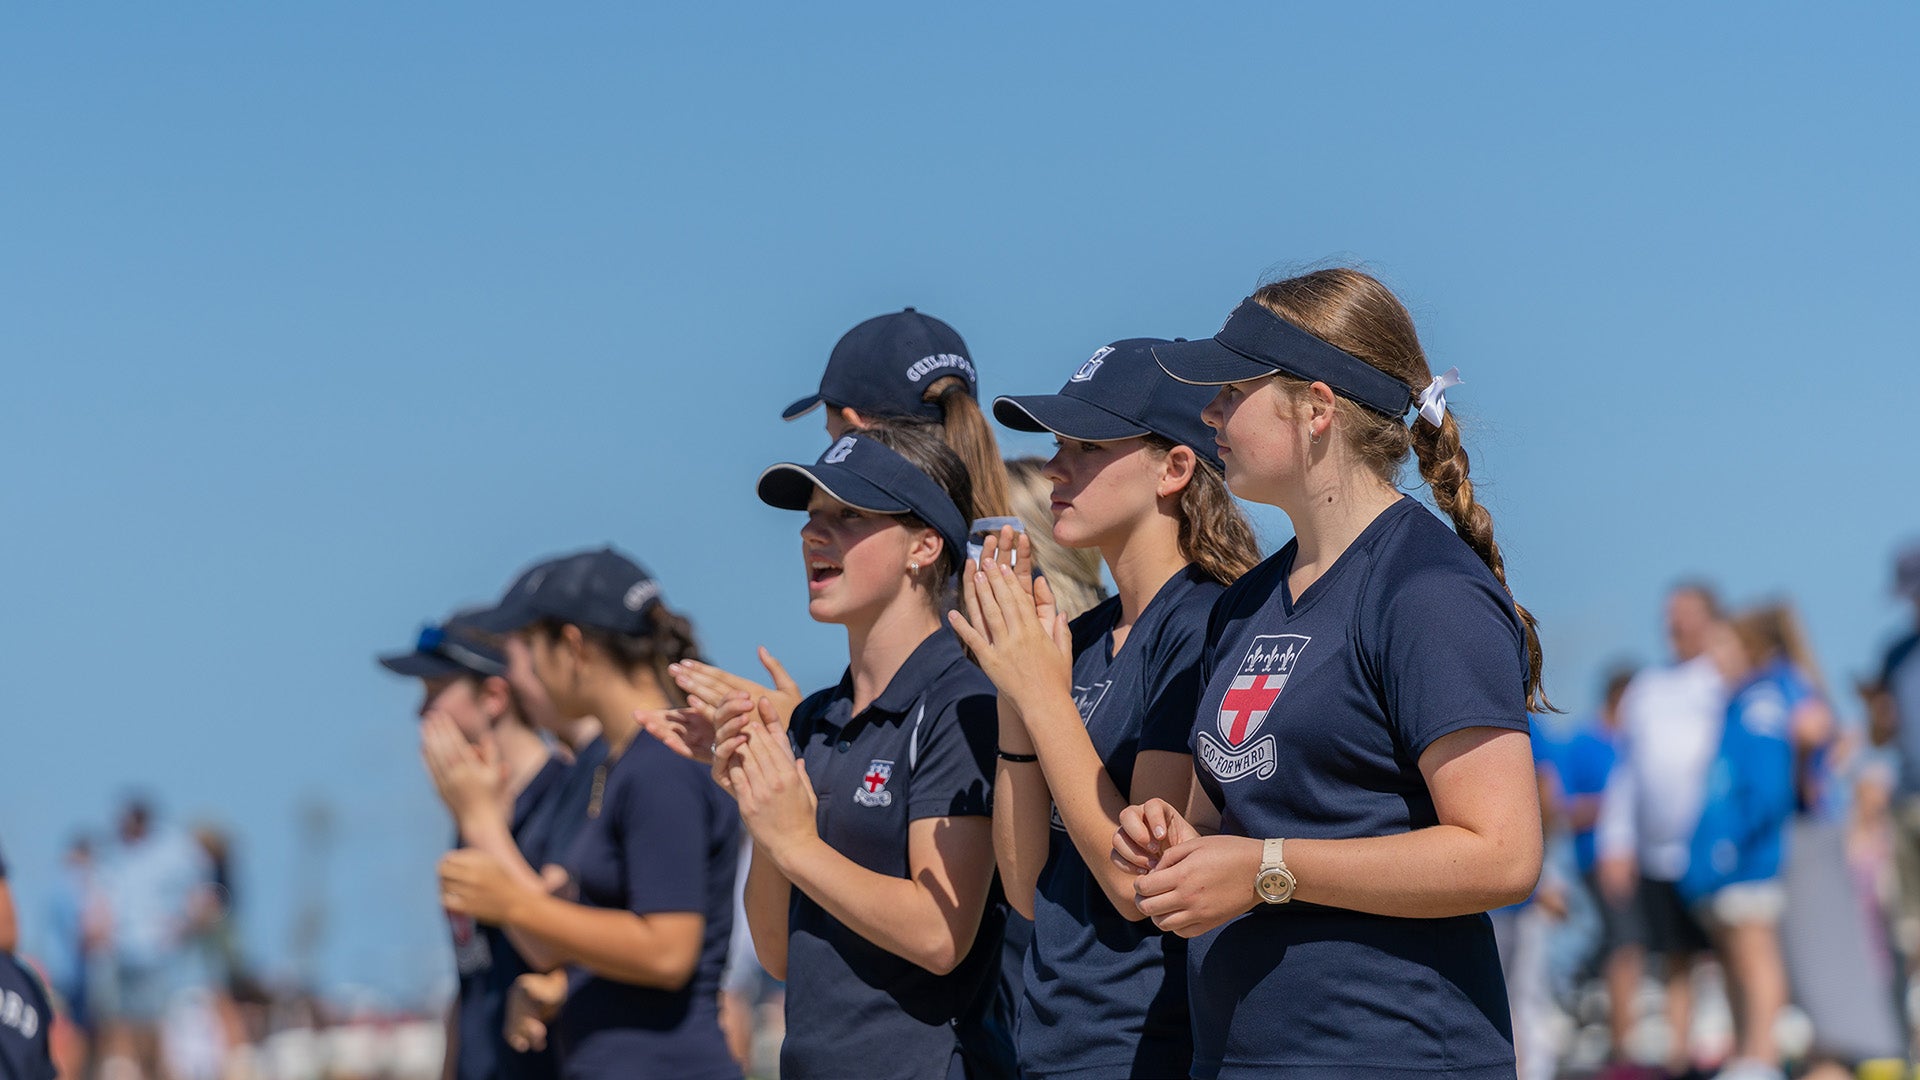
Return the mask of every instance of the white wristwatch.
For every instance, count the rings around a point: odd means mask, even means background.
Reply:
[[[1263,841],[1262,863],[1255,883],[1255,892],[1263,902],[1269,904],[1282,904],[1290,901],[1296,888],[1296,879],[1284,862],[1281,838],[1270,838]]]

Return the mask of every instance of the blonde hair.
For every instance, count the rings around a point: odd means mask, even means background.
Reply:
[[[1005,464],[1013,515],[1020,519],[1030,543],[1036,570],[1045,577],[1054,594],[1058,609],[1073,619],[1099,603],[1108,596],[1101,577],[1101,559],[1097,548],[1075,549],[1060,545],[1052,536],[1051,483],[1043,475],[1044,462],[1035,456],[1009,459]]]

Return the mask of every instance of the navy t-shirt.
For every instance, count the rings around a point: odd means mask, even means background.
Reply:
[[[564,865],[578,834],[588,819],[587,812],[596,778],[605,779],[599,768],[608,757],[608,746],[604,738],[597,737],[578,752],[573,762],[548,797],[535,807],[525,829],[516,835],[523,855],[537,871],[548,865]]]
[[[1213,611],[1194,746],[1199,780],[1221,811],[1222,833],[1259,838],[1349,838],[1398,834],[1438,824],[1434,805],[1417,762],[1439,737],[1473,726],[1527,731],[1524,631],[1509,596],[1471,549],[1419,503],[1405,497],[1377,517],[1331,567],[1295,601],[1286,585],[1298,543],[1290,543],[1227,590]],[[1297,902],[1256,909],[1189,943],[1189,988],[1194,1024],[1196,1077],[1277,1076],[1300,1078],[1512,1077],[1515,1068],[1507,998],[1490,921],[1484,914],[1438,919],[1393,918]]]
[[[558,1076],[557,1061],[551,1049],[519,1054],[506,1044],[503,1031],[507,993],[515,979],[531,970],[501,928],[475,922],[471,917],[449,913],[459,980],[457,1073],[458,1080],[490,1080],[494,1078],[541,1080]],[[552,756],[516,797],[510,825],[517,847],[537,869],[536,853],[529,850],[529,833],[538,809],[557,793],[568,766]]]
[[[726,1046],[718,1024],[718,995],[732,927],[734,884],[738,861],[739,822],[735,805],[711,780],[707,768],[684,759],[642,730],[605,770],[599,806],[591,806],[565,863],[584,904],[648,914],[693,912],[704,916],[703,940],[693,978],[679,990],[639,987],[573,968],[567,999],[557,1023],[562,1075],[569,1078],[662,1077],[690,1080],[736,1080],[741,1074]]]
[[[1033,941],[1027,953],[1019,1034],[1020,1066],[1025,1077],[1183,1075],[1193,1055],[1187,1000],[1184,939],[1160,932],[1150,920],[1128,921],[1115,908],[1054,811],[1048,858],[1037,881]],[[1169,580],[1138,615],[1117,655],[1113,650],[1113,629],[1121,614],[1119,597],[1110,598],[1073,621],[1073,694],[1093,745],[1122,796],[1131,792],[1135,755],[1140,749],[1189,753],[1208,616],[1223,587],[1190,566]]]
[[[990,816],[998,725],[994,686],[965,656],[953,632],[943,627],[921,643],[880,695],[859,716],[852,716],[852,676],[805,699],[792,717],[792,737],[816,789],[818,832],[831,848],[869,870],[902,879],[909,875],[909,822],[929,818]],[[787,1030],[781,1056],[781,1076],[793,1078],[862,1076],[946,1077],[959,1044],[954,1024],[979,1011],[998,985],[1005,902],[991,895],[970,951],[952,973],[938,976],[864,938],[795,887],[790,906],[786,1004]]]

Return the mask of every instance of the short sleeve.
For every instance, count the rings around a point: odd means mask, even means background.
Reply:
[[[1509,598],[1490,577],[1484,579],[1444,566],[1425,568],[1393,584],[1382,599],[1375,633],[1368,635],[1388,721],[1401,744],[1415,761],[1436,739],[1468,727],[1492,727],[1528,731],[1524,633]]]
[[[1207,614],[1205,610],[1181,611],[1165,625],[1150,669],[1138,749],[1192,754],[1191,741],[1203,686],[1202,673],[1207,637]]]
[[[620,806],[618,841],[628,910],[641,915],[662,912],[706,912],[708,829],[700,819],[709,805],[703,790],[695,784],[712,782],[694,769],[673,768],[674,762],[655,759],[629,777]]]
[[[912,768],[908,820],[943,817],[991,816],[993,764],[998,734],[997,698],[988,692],[960,697],[950,708],[935,716],[925,717],[916,738],[917,752]]]

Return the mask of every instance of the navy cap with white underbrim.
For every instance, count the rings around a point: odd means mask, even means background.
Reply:
[[[866,320],[842,336],[832,351],[818,391],[793,403],[781,415],[791,422],[823,404],[850,408],[877,418],[941,419],[938,403],[922,400],[927,386],[946,376],[963,377],[969,394],[977,397],[977,376],[963,339],[949,324],[911,308]]]
[[[957,555],[967,550],[968,520],[937,482],[897,452],[877,440],[852,433],[836,441],[812,466],[781,462],[763,471],[756,485],[760,500],[778,509],[805,510],[816,487],[838,501],[859,510],[888,515],[911,514],[935,530]]]
[[[1222,468],[1212,430],[1200,418],[1214,394],[1211,388],[1174,379],[1155,359],[1154,349],[1179,343],[1157,338],[1122,339],[1099,349],[1077,369],[1058,393],[1049,395],[1004,396],[994,400],[993,413],[999,422],[1018,431],[1048,431],[1065,439],[1094,442],[1113,441],[1153,434],[1187,446],[1217,469]]]
[[[451,615],[445,622],[422,627],[412,651],[381,656],[378,663],[396,674],[412,678],[436,679],[470,675],[482,677],[505,676],[507,668],[506,657],[495,641],[472,625],[471,617],[478,612],[472,609]]]
[[[488,634],[513,633],[545,618],[634,637],[648,631],[651,610],[661,602],[661,588],[657,581],[634,560],[609,546],[544,561],[523,572],[496,607],[473,615],[471,625]]]
[[[1313,335],[1277,315],[1250,297],[1242,301],[1213,338],[1155,346],[1152,353],[1162,368],[1179,381],[1201,385],[1224,385],[1283,373],[1311,382],[1324,382],[1339,395],[1382,414],[1397,418],[1404,417],[1413,402],[1413,390],[1405,383]]]

